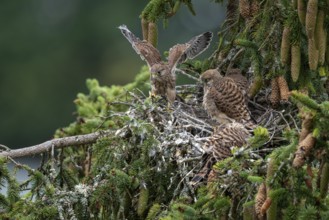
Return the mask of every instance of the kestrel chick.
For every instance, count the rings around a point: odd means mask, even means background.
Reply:
[[[193,37],[191,40],[184,44],[178,44],[172,47],[169,51],[168,62],[161,61],[161,56],[158,50],[150,43],[144,40],[141,40],[135,36],[132,32],[131,33],[125,25],[121,25],[119,28],[123,34],[131,44],[134,49],[147,64],[149,68],[151,75],[151,90],[152,94],[166,97],[169,102],[173,103],[176,97],[175,83],[176,81],[175,70],[177,65],[187,60],[187,59],[191,59],[202,53],[209,45],[212,38],[212,32],[206,32],[200,35]]]
[[[203,105],[206,110],[210,116],[216,120],[221,123],[226,123],[234,121],[243,122],[250,122],[251,118],[246,104],[245,97],[243,93],[231,77],[225,77],[221,76],[217,69],[211,69],[204,72],[201,76],[201,80],[204,84],[204,88]]]
[[[209,137],[202,147],[205,152],[204,159],[204,164],[201,170],[193,178],[191,182],[192,186],[203,180],[206,180],[214,164],[219,161],[227,158],[232,156],[231,149],[233,147],[240,147],[246,144],[247,140],[250,136],[250,134],[246,128],[240,123],[232,122],[234,123],[225,124],[224,126],[216,127],[212,136]]]

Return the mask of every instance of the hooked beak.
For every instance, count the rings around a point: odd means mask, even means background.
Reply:
[[[150,72],[150,76],[151,80],[155,80],[157,77],[157,73],[151,70]]]

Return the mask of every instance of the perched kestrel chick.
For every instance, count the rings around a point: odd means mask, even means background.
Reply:
[[[203,105],[205,109],[209,115],[220,123],[226,123],[234,121],[241,122],[250,122],[251,118],[246,104],[245,97],[243,93],[231,77],[225,77],[221,76],[217,69],[211,69],[206,71],[202,74],[200,78],[204,85]]]
[[[213,135],[209,137],[202,147],[205,152],[205,154],[203,158],[204,164],[198,174],[194,176],[191,182],[192,185],[195,185],[203,180],[206,180],[214,164],[219,161],[227,158],[232,156],[231,149],[233,147],[241,147],[247,143],[247,139],[250,137],[250,133],[248,131],[243,125],[239,123],[234,122],[227,124],[215,128]]]
[[[161,56],[158,50],[150,43],[144,40],[141,40],[135,36],[132,32],[131,33],[125,25],[121,25],[119,28],[123,34],[131,44],[134,49],[147,64],[149,68],[151,75],[151,90],[152,94],[166,97],[169,102],[172,103],[174,102],[176,95],[175,84],[176,80],[175,71],[177,65],[187,60],[187,59],[191,59],[202,53],[209,45],[212,38],[212,32],[206,32],[200,35],[193,37],[191,40],[184,44],[178,44],[172,47],[169,51],[168,62],[161,61]]]

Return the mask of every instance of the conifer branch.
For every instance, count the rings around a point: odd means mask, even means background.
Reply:
[[[114,132],[111,130],[105,130],[83,135],[79,135],[61,138],[50,140],[40,144],[28,147],[6,151],[0,152],[0,157],[8,157],[15,158],[34,155],[37,154],[43,153],[47,151],[53,147],[54,148],[60,148],[72,146],[77,146],[81,145],[94,143],[101,137],[102,137],[106,136]]]

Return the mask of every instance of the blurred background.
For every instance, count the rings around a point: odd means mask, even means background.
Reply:
[[[96,78],[102,86],[115,84],[122,85],[132,81],[144,63],[135,52],[117,28],[120,24],[125,24],[138,36],[142,36],[141,32],[139,15],[149,0],[114,0],[110,1],[64,0],[33,0],[31,1],[0,1],[0,8],[0,81],[0,143],[12,148],[19,148],[37,144],[51,139],[55,129],[66,126],[74,120],[73,112],[76,110],[73,101],[79,92],[87,93],[85,82],[87,78]],[[211,31],[216,34],[225,16],[225,7],[210,1],[192,0],[197,15],[193,16],[183,4],[177,14],[170,19],[168,27],[164,28],[160,20],[158,24],[159,28],[158,48],[162,54],[176,43],[184,43],[194,36],[206,31]],[[208,55],[215,49],[217,41],[215,37],[207,53]]]

